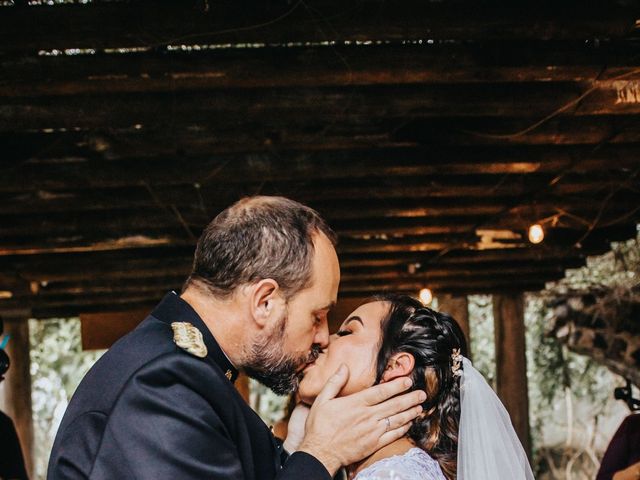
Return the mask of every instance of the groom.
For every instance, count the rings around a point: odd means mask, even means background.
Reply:
[[[351,396],[336,398],[349,375],[344,366],[330,379],[309,413],[302,442],[287,442],[298,447],[290,456],[232,386],[240,369],[282,395],[295,390],[301,373],[328,344],[327,313],[336,300],[340,275],[333,232],[314,210],[282,197],[254,197],[240,201],[219,214],[207,227],[198,242],[192,272],[181,295],[171,292],[135,330],[116,343],[87,374],[71,400],[56,437],[49,464],[48,479],[217,479],[240,480],[330,479],[342,465],[352,464],[405,434],[423,399],[422,391],[398,395],[408,388],[406,378],[383,384]]]

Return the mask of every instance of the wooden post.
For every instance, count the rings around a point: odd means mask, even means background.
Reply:
[[[469,350],[468,355],[471,356],[470,345],[471,340],[470,333],[468,302],[467,296],[455,296],[448,294],[441,295],[438,295],[438,311],[451,315],[458,323],[463,331]]]
[[[244,374],[245,373],[240,373],[235,382],[235,386],[238,391],[248,405],[250,402],[249,397],[250,393],[249,382],[249,377]]]
[[[10,367],[3,383],[4,403],[4,412],[11,417],[15,425],[21,444],[27,471],[30,477],[32,476],[33,429],[29,343],[28,319],[24,318],[19,320],[4,320],[4,334],[12,335],[6,349],[11,361]]]
[[[528,456],[530,457],[530,437],[528,403],[528,390],[525,345],[524,306],[522,293],[511,295],[493,295],[493,304],[496,359],[496,386],[497,393],[510,415],[515,430],[519,437]]]

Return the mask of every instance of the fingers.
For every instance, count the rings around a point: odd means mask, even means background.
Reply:
[[[379,404],[390,398],[391,398],[401,393],[411,387],[412,381],[407,377],[401,377],[391,381],[380,384],[367,389],[362,392],[365,402],[370,406]]]
[[[341,364],[337,371],[329,379],[317,397],[314,403],[319,403],[321,404],[337,396],[348,380],[349,374],[348,368],[345,364]]]
[[[397,414],[389,417],[385,417],[382,421],[384,425],[385,431],[391,431],[403,427],[408,424],[410,426],[411,422],[420,415],[422,411],[422,407],[418,406]]]
[[[421,390],[416,390],[393,398],[381,403],[375,407],[378,418],[390,417],[403,412],[408,411],[421,404],[426,400],[426,393]]]
[[[379,440],[377,450],[403,437],[407,433],[409,429],[411,424],[407,424],[397,428],[393,429],[386,432],[381,436]]]

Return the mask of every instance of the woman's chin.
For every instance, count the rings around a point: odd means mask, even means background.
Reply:
[[[310,385],[310,382],[303,379],[299,387],[298,391],[298,395],[303,403],[310,405],[312,404],[319,393],[317,390]]]

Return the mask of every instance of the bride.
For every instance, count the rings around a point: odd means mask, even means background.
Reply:
[[[329,346],[314,363],[306,368],[298,393],[304,403],[310,406],[327,381],[343,362],[349,367],[349,379],[339,395],[351,394],[377,383],[386,382],[401,376],[411,376],[415,389],[421,389],[428,393],[421,416],[414,422],[406,436],[384,447],[359,463],[347,467],[348,478],[356,480],[528,480],[534,478],[523,449],[516,436],[507,413],[495,394],[467,358],[467,348],[462,331],[453,318],[425,307],[416,299],[403,295],[381,295],[359,307],[345,320],[337,333],[332,335]]]

